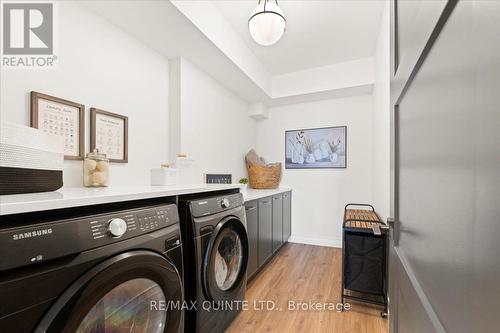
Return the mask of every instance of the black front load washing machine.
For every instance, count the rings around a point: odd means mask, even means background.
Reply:
[[[186,270],[185,293],[187,302],[195,303],[196,307],[187,311],[185,325],[187,332],[223,332],[237,315],[242,308],[246,289],[246,271],[248,260],[248,242],[246,230],[246,220],[242,194],[234,193],[212,197],[195,198],[191,197],[179,199],[179,205],[185,257],[184,266]]]
[[[170,304],[183,302],[182,251],[177,205],[166,203],[156,204],[124,203],[104,207],[100,206],[67,209],[43,213],[2,216],[0,227],[0,332],[97,333],[131,332],[142,333],[184,332],[182,307]]]

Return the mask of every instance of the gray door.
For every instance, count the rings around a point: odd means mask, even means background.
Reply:
[[[500,293],[500,243],[498,239],[500,232],[500,87],[500,1],[456,1],[443,2],[441,7],[432,2],[420,1],[398,1],[391,7],[393,50],[392,62],[394,74],[391,85],[393,145],[392,160],[393,173],[392,214],[395,221],[392,230],[392,246],[390,250],[390,315],[392,332],[493,332],[500,328],[498,300]]]
[[[277,195],[273,196],[273,222],[272,220],[273,228],[272,236],[273,240],[273,252],[277,251],[283,243],[283,202],[282,193]]]
[[[266,197],[258,200],[258,237],[259,241],[258,246],[258,257],[259,267],[263,265],[266,261],[272,254],[272,197]]]
[[[249,247],[249,255],[247,271],[247,276],[250,277],[255,273],[258,267],[258,208],[257,201],[252,201],[245,203],[246,218],[247,228],[247,232]]]
[[[287,242],[291,235],[291,192],[287,192],[283,194],[283,242]]]

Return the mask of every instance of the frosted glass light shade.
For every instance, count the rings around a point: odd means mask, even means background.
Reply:
[[[266,0],[261,0],[261,1],[251,14],[248,24],[250,33],[253,39],[259,44],[265,46],[269,46],[278,42],[283,35],[286,27],[286,23],[283,11],[273,2]]]

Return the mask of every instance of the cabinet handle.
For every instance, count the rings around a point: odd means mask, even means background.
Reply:
[[[271,202],[269,201],[261,201],[262,204],[268,204]]]
[[[255,210],[257,207],[255,206],[253,207],[247,207],[246,210],[249,211]]]

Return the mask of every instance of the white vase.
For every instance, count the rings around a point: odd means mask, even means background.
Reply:
[[[304,160],[303,153],[303,146],[301,145],[299,145],[295,147],[292,152],[292,159],[291,157],[292,163],[295,163],[302,164]]]
[[[292,163],[298,163],[299,159],[300,159],[300,155],[301,155],[299,150],[295,148],[294,148],[292,152],[292,159],[291,157]]]
[[[298,163],[298,156],[294,150],[292,153],[291,162],[294,163]]]
[[[322,153],[321,149],[317,148],[316,150],[315,148],[313,155],[314,153],[314,157],[316,161],[318,161],[322,159]]]
[[[311,163],[315,163],[316,161],[316,160],[314,156],[314,154],[308,153],[306,157],[305,162],[311,164]]]
[[[328,143],[324,141],[322,141],[319,145],[319,147],[321,151],[322,159],[328,159],[330,155],[331,151]]]
[[[338,159],[338,155],[336,153],[332,153],[330,156],[330,161],[335,163],[335,161],[336,163]]]

